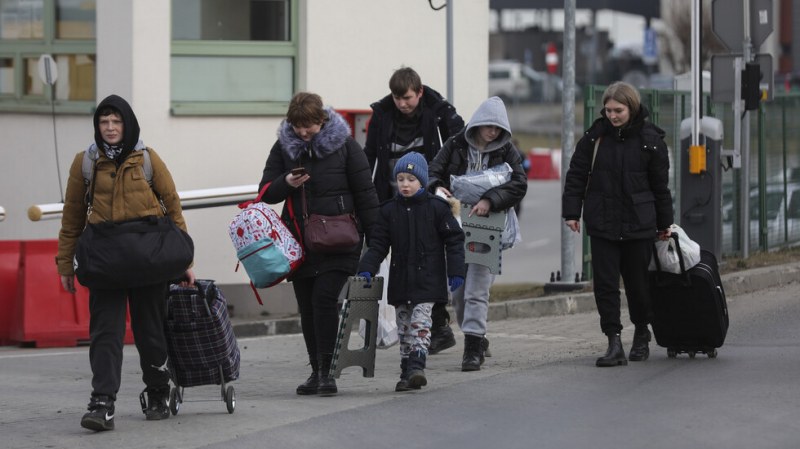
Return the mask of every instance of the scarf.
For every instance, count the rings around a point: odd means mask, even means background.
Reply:
[[[104,153],[109,159],[114,160],[123,152],[123,145],[110,145],[105,142],[103,142]]]

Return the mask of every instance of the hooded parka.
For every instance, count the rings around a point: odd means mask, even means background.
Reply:
[[[512,168],[511,181],[489,189],[482,195],[482,199],[488,199],[491,204],[491,211],[498,212],[513,207],[524,198],[527,190],[527,179],[519,152],[511,142],[511,133],[505,106],[499,97],[491,97],[481,104],[464,130],[451,138],[446,142],[429,166],[429,190],[434,193],[438,187],[443,187],[451,191],[450,175],[458,176],[483,170],[506,163]],[[474,137],[480,126],[497,126],[502,130],[501,134],[480,151],[474,146]],[[472,170],[470,166],[471,160],[473,164]]]
[[[96,170],[93,176],[93,190],[92,213],[87,216],[87,193],[92,186],[88,185],[82,171],[84,151],[79,152],[75,157],[71,166],[65,196],[56,262],[59,274],[69,276],[74,274],[73,261],[76,244],[87,222],[96,223],[108,221],[119,222],[147,216],[160,216],[164,215],[155,192],[160,195],[171,218],[182,230],[187,231],[174,181],[164,162],[154,150],[145,146],[139,138],[139,126],[135,115],[128,102],[116,95],[110,95],[99,104],[94,117],[95,141],[87,150],[97,155]],[[122,153],[113,159],[109,159],[103,150],[103,143],[98,124],[99,119],[98,112],[109,106],[119,111],[123,121]],[[144,160],[143,151],[146,147],[149,153],[152,167],[152,188],[146,179],[143,166]]]
[[[365,230],[368,234],[377,217],[378,203],[368,164],[359,145],[350,135],[349,127],[342,117],[332,109],[327,108],[328,119],[310,142],[305,142],[293,132],[291,124],[284,120],[279,127],[278,139],[270,151],[259,187],[259,191],[269,182],[270,186],[261,200],[269,204],[277,204],[290,198],[297,226],[292,222],[287,202],[283,204],[282,217],[299,242],[303,241],[304,225],[302,199],[302,190],[306,188],[307,214],[335,215],[355,213],[362,236]],[[322,254],[307,251],[302,266],[290,276],[289,280],[315,276],[326,271],[335,270],[355,273],[361,250],[361,244],[352,252],[340,254]],[[311,177],[301,188],[294,188],[285,181],[286,175],[294,168],[303,166]]]

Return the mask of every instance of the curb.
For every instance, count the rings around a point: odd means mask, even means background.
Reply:
[[[581,292],[526,299],[512,300],[489,304],[488,321],[563,315],[588,312],[596,310],[593,292]],[[794,282],[800,282],[800,261],[787,264],[760,268],[731,273],[721,276],[727,298]],[[233,330],[237,338],[291,334],[301,333],[300,318],[296,317],[237,322],[233,320]]]

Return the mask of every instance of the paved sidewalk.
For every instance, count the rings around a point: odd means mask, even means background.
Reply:
[[[596,310],[593,292],[569,293],[527,299],[522,299],[490,303],[488,317],[490,321],[563,315],[580,313]],[[727,296],[735,296],[792,282],[800,282],[800,262],[759,268],[722,275],[722,282]],[[299,316],[260,320],[248,320],[232,319],[235,334],[240,338],[247,337],[301,333]]]

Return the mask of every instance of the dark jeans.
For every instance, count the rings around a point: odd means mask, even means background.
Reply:
[[[95,289],[90,291],[90,363],[93,375],[92,380],[93,395],[105,395],[115,398],[120,388],[124,338],[126,327],[126,313],[129,306],[131,327],[137,349],[139,353],[143,380],[148,389],[167,389],[169,378],[167,367],[167,350],[164,329],[164,322],[168,284],[164,283],[131,289]]]
[[[620,333],[623,327],[620,318],[620,275],[624,283],[631,321],[636,325],[645,325],[650,323],[652,316],[648,286],[648,267],[652,252],[653,239],[614,241],[601,238],[591,237],[591,246],[594,294],[601,321],[602,332],[607,335]]]
[[[314,278],[308,278],[296,279],[292,282],[301,318],[301,326],[307,350],[310,357],[316,359],[317,354],[330,354],[334,352],[336,338],[338,331],[339,309],[337,301],[340,292],[347,281],[349,274],[344,271],[329,271],[320,274]]]

